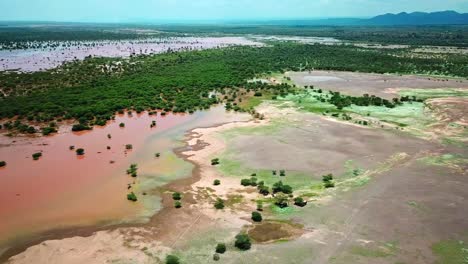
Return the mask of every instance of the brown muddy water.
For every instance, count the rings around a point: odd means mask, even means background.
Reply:
[[[92,131],[81,133],[64,132],[53,136],[33,138],[0,136],[0,160],[7,161],[7,166],[0,169],[0,220],[0,253],[19,241],[25,242],[43,232],[74,227],[102,226],[125,223],[141,223],[146,221],[161,208],[160,198],[154,190],[173,181],[191,176],[193,165],[176,156],[174,149],[183,146],[182,138],[186,132],[197,127],[207,127],[229,122],[249,120],[248,114],[227,113],[221,105],[205,111],[182,115],[151,116],[146,113],[139,115],[121,115],[104,127],[95,127]],[[133,163],[138,164],[138,177],[133,178],[126,174],[126,169]],[[138,197],[138,202],[134,203],[127,200],[126,196],[132,190]],[[85,156],[77,156],[74,150],[70,150],[70,146],[85,149]],[[43,155],[39,160],[33,161],[31,154],[41,151]],[[154,119],[158,125],[150,129],[150,125]],[[133,150],[126,150],[126,144],[132,144]],[[118,127],[121,122],[125,123],[125,128]],[[155,153],[162,153],[159,158],[155,157]]]

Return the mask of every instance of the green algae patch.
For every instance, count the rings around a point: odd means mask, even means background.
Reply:
[[[424,103],[416,102],[410,103],[404,103],[394,108],[390,108],[383,106],[358,106],[354,105],[345,108],[346,111],[354,113],[362,116],[366,116],[376,118],[384,122],[392,123],[397,125],[401,127],[411,127],[409,126],[423,127],[435,121],[431,116],[427,114]]]
[[[450,240],[446,241],[441,241],[437,243],[432,246],[432,251],[438,258],[437,264],[459,264],[468,263],[468,246],[466,242],[461,240]]]
[[[433,89],[403,89],[398,91],[399,96],[407,96],[411,97],[414,96],[419,99],[423,99],[424,100],[434,98],[459,97],[463,97],[468,98],[468,91],[467,89],[445,88],[437,88]]]
[[[325,101],[325,99],[329,98],[329,93],[324,91],[321,93],[311,90],[307,90],[297,94],[290,94],[285,97],[281,98],[280,97],[280,101],[288,101],[294,103],[294,106],[301,110],[308,112],[316,113],[333,112],[339,112],[336,107],[336,106],[332,104]]]

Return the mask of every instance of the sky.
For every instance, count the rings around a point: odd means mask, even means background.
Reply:
[[[79,22],[134,22],[155,21],[236,20],[289,19],[352,17],[370,17],[381,14],[390,13],[421,11],[428,12],[432,11],[453,10],[464,13],[468,13],[468,0],[0,0],[0,20],[29,21],[56,21]]]

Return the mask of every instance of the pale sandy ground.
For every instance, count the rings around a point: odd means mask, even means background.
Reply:
[[[163,258],[171,250],[161,245],[160,241],[148,239],[152,235],[145,235],[153,232],[152,227],[142,227],[140,228],[119,228],[112,231],[99,231],[88,237],[75,237],[58,240],[50,240],[29,248],[24,252],[9,259],[8,264],[28,264],[32,263],[39,264],[80,264],[85,263],[90,264],[113,263],[156,263]],[[194,206],[202,214],[228,227],[240,228],[249,223],[250,212],[255,209],[255,203],[243,203],[237,207],[223,210],[214,210],[212,202],[216,196],[226,200],[228,195],[244,195],[244,201],[249,201],[256,198],[258,194],[254,191],[247,192],[241,187],[238,179],[234,178],[222,177],[211,164],[211,160],[216,154],[220,154],[226,146],[219,136],[220,132],[230,129],[242,127],[261,126],[269,123],[269,119],[228,123],[217,127],[201,128],[193,130],[188,141],[188,146],[194,146],[202,142],[205,146],[197,151],[189,150],[182,154],[191,156],[187,158],[200,166],[200,180],[191,186],[195,199],[201,190],[213,189],[210,199],[199,199]],[[292,114],[292,110],[281,111],[273,106],[263,105],[258,111],[275,117]],[[221,185],[213,186],[214,179],[221,179]]]
[[[169,249],[161,246],[157,241],[146,241],[140,233],[149,231],[142,228],[122,228],[112,231],[101,231],[96,233],[89,237],[74,237],[61,240],[50,240],[29,248],[24,252],[11,258],[8,263],[26,264],[37,263],[60,264],[107,263],[138,263],[145,264],[154,263],[154,258],[150,255],[157,255],[162,256],[168,253]]]

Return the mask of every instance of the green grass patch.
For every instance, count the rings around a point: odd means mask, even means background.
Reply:
[[[446,241],[442,241],[437,243],[432,246],[432,250],[434,254],[438,257],[438,264],[459,264],[468,263],[468,245],[463,241],[451,240]]]
[[[419,161],[429,165],[437,166],[450,167],[455,167],[461,165],[468,164],[468,159],[464,159],[464,158],[458,155],[450,154],[442,154],[444,155],[432,156],[426,157],[419,159]]]

